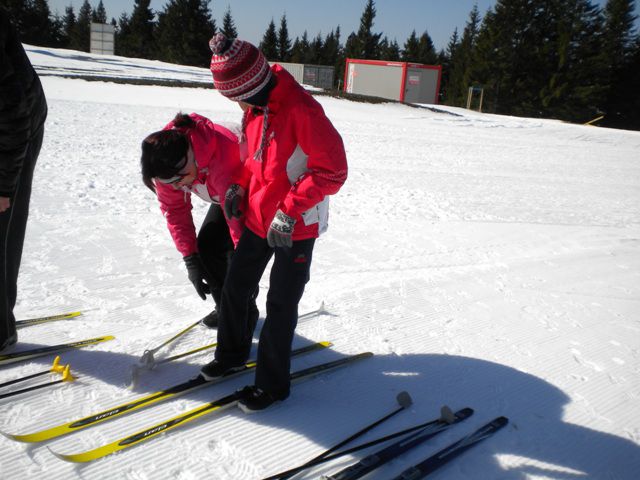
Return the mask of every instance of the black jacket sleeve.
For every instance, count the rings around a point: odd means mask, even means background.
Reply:
[[[30,62],[6,13],[0,7],[0,196],[12,197],[30,140],[46,120],[47,108],[45,97],[38,77]]]

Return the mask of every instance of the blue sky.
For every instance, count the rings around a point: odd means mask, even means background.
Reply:
[[[366,4],[366,0],[214,0],[210,3],[216,23],[220,25],[228,5],[231,10],[240,38],[259,43],[272,17],[278,27],[281,16],[286,13],[290,36],[293,39],[307,30],[310,39],[320,33],[324,36],[339,25],[341,29],[342,41],[353,31],[357,31],[360,18]],[[473,5],[477,3],[481,14],[494,5],[495,0],[376,0],[375,4],[377,13],[374,25],[374,31],[397,40],[401,48],[413,29],[419,34],[427,30],[437,49],[445,48],[456,26],[460,32],[463,29]],[[122,12],[132,13],[133,0],[103,0],[109,20],[113,17],[118,19]],[[77,13],[84,0],[48,0],[51,10],[62,15],[66,6],[72,5]],[[151,8],[156,11],[162,10],[168,0],[151,0]],[[98,6],[99,0],[88,0],[93,7]],[[595,0],[595,4],[604,5],[607,0]]]

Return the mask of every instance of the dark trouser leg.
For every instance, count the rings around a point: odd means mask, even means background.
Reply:
[[[43,139],[44,127],[41,127],[30,143],[24,161],[19,177],[15,194],[11,201],[11,207],[0,215],[0,344],[16,333],[15,320],[13,312],[17,297],[17,283],[23,248],[29,209],[34,168],[38,158]]]
[[[259,342],[255,386],[271,394],[276,398],[285,398],[289,395],[290,383],[290,358],[292,341],[298,318],[298,305],[310,276],[310,269],[315,239],[294,241],[292,248],[275,248],[275,258],[270,277],[270,283],[267,299],[267,316],[261,333]]]
[[[273,253],[266,241],[245,228],[232,258],[228,273],[223,287],[219,313],[219,321],[217,335],[218,344],[215,354],[215,359],[223,364],[230,365],[237,365],[246,361],[250,352],[254,325],[250,325],[248,313],[248,306],[257,289],[261,277]]]
[[[220,206],[216,204],[212,204],[203,222],[198,235],[198,247],[201,258],[210,276],[215,283],[211,285],[212,293],[216,306],[220,303],[222,289],[234,247],[229,231],[227,223]]]

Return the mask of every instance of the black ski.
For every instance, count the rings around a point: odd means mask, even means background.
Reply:
[[[473,410],[469,408],[462,409],[454,413],[447,407],[443,407],[441,417],[426,426],[422,429],[403,439],[368,456],[356,463],[332,475],[325,477],[328,480],[355,480],[360,478],[377,468],[401,455],[436,435],[447,429],[451,426],[468,418],[473,414]]]
[[[504,415],[493,420],[472,433],[468,435],[417,464],[407,469],[392,480],[417,480],[422,478],[444,465],[479,442],[489,437],[508,424],[508,420]]]

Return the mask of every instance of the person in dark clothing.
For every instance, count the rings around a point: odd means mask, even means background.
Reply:
[[[210,66],[216,91],[238,104],[243,111],[242,132],[247,144],[247,159],[226,192],[224,206],[226,218],[243,218],[245,227],[232,258],[222,291],[217,337],[218,341],[214,359],[201,369],[201,376],[210,381],[240,367],[249,357],[255,325],[248,316],[247,303],[272,258],[266,304],[266,317],[260,333],[254,384],[242,390],[238,406],[246,412],[260,411],[288,397],[290,392],[290,357],[293,338],[298,319],[298,306],[309,278],[315,240],[327,229],[329,196],[336,194],[347,179],[348,168],[343,140],[318,102],[302,88],[281,65],[270,66],[262,52],[248,42],[218,34],[209,41],[213,53]]]
[[[17,337],[15,318],[13,311],[17,297],[17,281],[21,260],[29,208],[34,168],[41,148],[47,111],[47,104],[40,81],[27,56],[6,12],[0,8],[0,351],[16,343]]]

